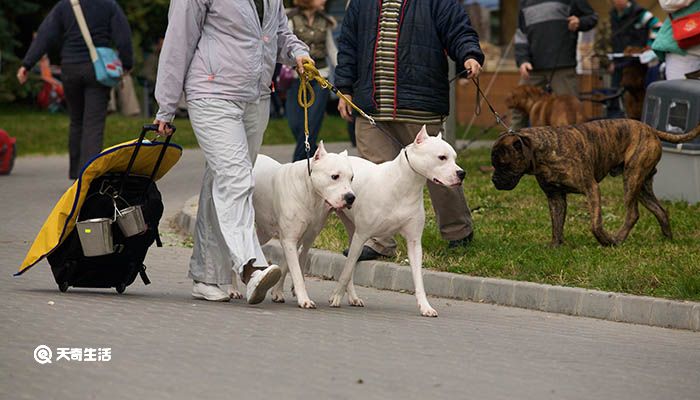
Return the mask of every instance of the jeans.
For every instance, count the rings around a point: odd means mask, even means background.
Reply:
[[[296,146],[293,157],[293,161],[304,160],[306,156],[304,140],[305,140],[304,125],[304,109],[298,104],[297,97],[300,84],[299,80],[295,80],[287,92],[285,110],[288,120],[288,124],[296,140]],[[329,90],[321,88],[317,81],[313,81],[311,84],[315,94],[315,101],[308,110],[310,155],[313,155],[317,147],[316,143],[325,113],[326,106],[329,95]]]

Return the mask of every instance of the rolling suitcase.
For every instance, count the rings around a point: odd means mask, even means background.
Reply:
[[[159,237],[158,225],[163,213],[163,205],[161,195],[154,180],[170,140],[170,135],[165,141],[150,177],[131,175],[131,169],[147,132],[157,130],[156,125],[144,125],[125,172],[105,174],[93,180],[89,187],[86,199],[79,212],[76,227],[59,247],[47,257],[60,291],[64,292],[70,287],[103,288],[115,288],[118,293],[122,293],[139,276],[147,286],[150,282],[146,274],[146,267],[143,263],[149,248],[155,242],[159,247],[163,247]],[[138,218],[130,218],[137,214]],[[120,223],[115,223],[118,217]]]

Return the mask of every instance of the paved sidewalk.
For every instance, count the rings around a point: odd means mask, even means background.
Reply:
[[[368,306],[362,309],[346,307],[331,310],[325,301],[335,283],[310,279],[309,293],[319,306],[318,310],[300,310],[294,303],[272,304],[269,299],[259,306],[247,306],[241,301],[215,304],[191,300],[186,272],[191,249],[181,247],[179,237],[165,230],[166,248],[153,248],[146,259],[153,285],[144,286],[138,281],[121,296],[110,290],[71,289],[64,294],[58,292],[46,261],[17,279],[12,276],[52,206],[67,186],[67,156],[19,158],[13,175],[0,178],[0,333],[0,391],[2,399],[121,399],[264,398],[305,399],[327,398],[350,399],[478,398],[493,399],[697,399],[700,392],[700,333],[625,324],[478,303],[432,298],[431,302],[440,313],[439,319],[420,318],[412,295],[358,287]],[[159,183],[170,218],[188,198],[196,194],[203,164],[200,152],[187,149],[183,160]],[[112,360],[100,363],[58,361],[41,366],[33,360],[32,352],[40,344],[56,347],[111,347]],[[289,149],[265,148],[264,153],[292,154]]]

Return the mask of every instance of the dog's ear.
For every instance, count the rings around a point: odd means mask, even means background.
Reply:
[[[515,141],[514,141],[512,145],[514,149],[521,153],[525,154],[530,152],[531,146],[531,142],[530,138],[522,136],[517,136]]]
[[[344,156],[346,156],[347,158],[348,154],[347,150],[343,150],[340,154],[339,152],[339,155]]]
[[[316,152],[314,154],[314,161],[317,161],[324,157],[327,153],[327,152],[323,143],[323,141],[320,141],[317,148]]]
[[[418,145],[423,143],[425,140],[429,138],[425,125],[423,125],[421,129],[418,133],[414,141],[414,143]]]

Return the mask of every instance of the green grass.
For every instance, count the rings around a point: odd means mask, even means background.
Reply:
[[[68,145],[68,135],[69,119],[65,113],[54,114],[25,107],[0,105],[0,129],[4,129],[11,135],[17,137],[18,155],[67,153]],[[152,122],[152,120],[138,117],[126,117],[119,114],[112,114],[107,117],[104,140],[104,146],[108,147],[138,137],[142,124]],[[264,138],[264,144],[290,144],[295,142],[285,119],[270,119]],[[327,142],[348,141],[346,123],[339,116],[326,116],[320,134],[320,138]],[[176,119],[177,131],[172,141],[184,147],[196,147],[197,143],[188,119]]]
[[[459,162],[468,172],[464,189],[473,212],[475,235],[474,243],[466,249],[447,250],[445,241],[440,238],[433,211],[426,193],[427,221],[423,236],[424,256],[424,268],[488,277],[495,277],[678,299],[700,300],[700,205],[689,206],[681,202],[663,202],[670,214],[674,237],[672,241],[663,238],[655,218],[640,206],[641,217],[626,242],[618,247],[606,248],[600,246],[589,230],[590,223],[585,198],[579,195],[570,195],[567,219],[565,227],[565,244],[557,248],[549,247],[551,231],[547,201],[533,177],[527,175],[515,190],[508,192],[496,191],[490,181],[490,174],[478,172],[478,166],[489,164],[489,151],[484,149],[461,152]],[[622,224],[624,213],[622,202],[622,179],[608,177],[601,184],[605,228],[615,232]],[[334,216],[314,246],[341,252],[347,245],[347,235],[338,219]],[[405,243],[400,239],[398,253],[393,261],[408,266]]]

